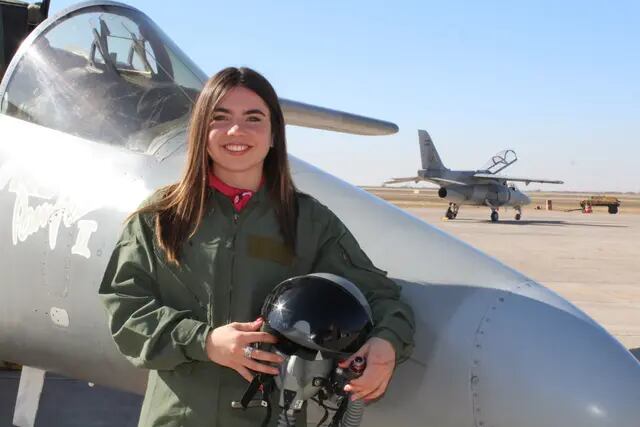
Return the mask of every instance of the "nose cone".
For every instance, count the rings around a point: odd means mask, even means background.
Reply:
[[[476,425],[491,426],[536,426],[581,427],[600,426],[637,427],[640,423],[640,363],[606,331],[582,313],[545,288],[532,284],[520,294],[503,293],[485,316],[478,330],[471,379],[471,387]],[[535,298],[528,297],[527,293],[534,294]]]
[[[527,205],[531,203],[531,199],[526,194],[519,191],[517,191],[515,195],[516,205],[519,206],[523,206]]]

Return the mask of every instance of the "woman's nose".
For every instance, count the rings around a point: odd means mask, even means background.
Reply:
[[[241,125],[240,123],[233,123],[230,127],[227,132],[230,135],[236,135],[242,133],[244,133],[244,129]]]

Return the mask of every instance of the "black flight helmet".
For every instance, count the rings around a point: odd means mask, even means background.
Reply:
[[[342,277],[325,273],[317,273],[288,279],[277,285],[265,301],[261,314],[265,321],[264,330],[278,337],[277,349],[286,355],[296,355],[308,360],[316,360],[319,352],[323,359],[345,359],[358,350],[366,341],[373,327],[371,309],[363,294],[353,283]]]

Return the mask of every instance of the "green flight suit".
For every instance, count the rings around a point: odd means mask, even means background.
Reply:
[[[211,329],[233,322],[248,322],[257,319],[264,300],[275,285],[290,277],[316,272],[333,273],[347,278],[360,287],[372,307],[375,328],[372,335],[389,340],[395,349],[398,361],[406,360],[413,347],[414,320],[411,308],[399,300],[400,288],[381,271],[374,267],[349,231],[329,209],[308,195],[298,193],[297,247],[295,257],[290,254],[281,237],[272,202],[263,186],[240,213],[236,213],[229,199],[217,191],[209,190],[205,216],[195,236],[182,247],[180,268],[168,264],[155,239],[152,215],[136,215],[126,225],[108,264],[99,292],[108,312],[110,330],[121,353],[137,367],[151,369],[139,423],[139,427],[258,427],[265,416],[265,408],[232,409],[230,402],[241,398],[248,384],[236,371],[209,361],[205,349],[205,340]],[[275,401],[271,425],[275,425],[279,409]],[[305,425],[301,416],[298,425]]]

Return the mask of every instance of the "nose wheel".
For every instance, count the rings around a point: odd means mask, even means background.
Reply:
[[[459,207],[457,204],[453,203],[449,203],[449,206],[445,214],[445,217],[450,220],[454,219],[456,218],[458,213]]]
[[[499,219],[499,215],[497,210],[496,209],[492,209],[491,213],[490,218],[492,222],[497,222]]]
[[[515,219],[517,221],[519,221],[521,218],[521,209],[520,207],[516,207],[515,210],[516,210]]]

